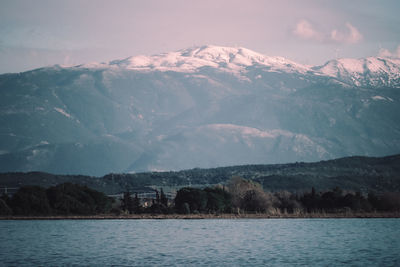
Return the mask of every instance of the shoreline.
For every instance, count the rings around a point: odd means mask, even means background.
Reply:
[[[400,218],[400,212],[390,212],[386,213],[327,213],[293,214],[284,214],[276,215],[257,213],[259,214],[190,214],[186,215],[182,214],[141,214],[119,215],[103,214],[105,215],[71,215],[49,216],[0,216],[0,220],[113,220],[130,219],[134,220],[147,219],[161,220],[168,219],[188,219],[192,220],[201,219],[314,219],[335,219],[358,218]]]

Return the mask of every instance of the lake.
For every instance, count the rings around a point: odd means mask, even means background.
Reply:
[[[350,265],[355,266],[400,266],[400,219],[227,219],[205,220],[54,220],[0,221],[0,266],[38,266],[81,265],[92,266],[111,265],[122,266],[165,265],[270,266],[291,266],[295,265],[318,266]]]

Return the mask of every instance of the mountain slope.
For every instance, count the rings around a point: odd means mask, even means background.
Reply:
[[[321,66],[312,68],[315,70],[329,76],[334,77],[342,81],[353,85],[367,87],[399,87],[400,81],[400,59],[380,58],[371,57],[363,59],[346,59],[332,60]]]
[[[155,70],[166,71],[189,72],[194,72],[206,67],[217,68],[228,72],[237,73],[244,71],[245,68],[251,66],[260,66],[274,71],[295,72],[299,72],[303,73],[311,70],[310,68],[281,57],[268,57],[245,48],[241,48],[210,46],[204,46],[200,47],[196,47],[149,57],[143,56],[130,57],[123,60],[117,60],[110,62],[110,66],[116,66],[132,70]]]
[[[293,161],[314,161],[352,155],[381,156],[400,153],[400,89],[398,61],[380,58],[357,60],[364,67],[354,67],[345,60],[336,60],[319,67],[306,66],[278,57],[267,57],[244,48],[205,46],[147,57],[141,56],[105,63],[66,67],[55,66],[17,74],[0,75],[0,171],[45,171],[55,173],[72,173],[99,175],[112,172],[186,169],[196,167],[212,167],[245,164],[281,163]]]

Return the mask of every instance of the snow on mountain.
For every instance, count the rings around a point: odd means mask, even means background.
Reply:
[[[231,73],[243,78],[250,69],[258,68],[268,72],[289,73],[294,73],[306,76],[311,75],[324,76],[336,79],[352,86],[379,86],[400,87],[400,59],[390,58],[371,57],[359,59],[347,58],[338,59],[329,61],[321,66],[311,66],[300,64],[282,57],[264,55],[242,47],[228,47],[208,45],[207,46],[195,47],[172,52],[149,56],[134,56],[120,60],[116,60],[106,63],[91,63],[78,66],[79,68],[100,69],[123,69],[135,71],[160,71],[164,72],[169,71],[190,73],[197,72],[204,68],[212,68]]]
[[[258,66],[267,67],[272,71],[297,72],[304,73],[311,70],[308,66],[302,65],[281,57],[269,57],[241,47],[225,47],[208,45],[206,46],[191,48],[173,52],[150,56],[137,56],[131,57],[121,60],[116,60],[109,63],[112,66],[117,66],[128,69],[135,70],[153,70],[166,71],[189,72],[193,72],[201,68],[208,67],[217,68],[221,70],[234,72],[238,73],[246,70],[246,67],[253,66]]]
[[[331,60],[322,66],[310,67],[279,57],[270,57],[239,47],[202,46],[153,56],[138,56],[106,63],[93,63],[72,67],[55,66],[22,73],[0,75],[0,171],[27,171],[38,170],[56,173],[75,173],[98,175],[113,172],[184,169],[198,167],[211,167],[252,163],[281,163],[299,161],[311,161],[355,155],[382,156],[400,152],[400,128],[399,59],[376,58]]]
[[[396,59],[373,57],[367,57],[369,58],[359,59],[346,58],[328,61],[327,63],[322,66],[312,68],[316,71],[320,72],[325,75],[359,86],[388,86],[399,87],[400,83],[400,59]]]

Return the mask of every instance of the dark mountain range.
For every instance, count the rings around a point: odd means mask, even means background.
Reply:
[[[350,157],[312,163],[302,163],[263,165],[248,165],[207,169],[196,169],[174,172],[152,172],[132,174],[109,174],[100,178],[78,175],[56,175],[38,172],[24,173],[6,173],[0,174],[1,187],[15,188],[27,185],[39,185],[43,187],[49,187],[65,182],[69,182],[86,185],[94,189],[110,194],[116,194],[128,190],[132,192],[148,192],[154,189],[163,187],[167,191],[172,191],[185,186],[198,186],[203,187],[208,185],[223,184],[233,176],[239,176],[247,179],[251,179],[262,184],[265,190],[272,191],[286,190],[294,192],[310,191],[312,186],[319,190],[329,190],[338,186],[345,190],[360,191],[366,193],[371,191],[378,192],[400,192],[400,154],[381,158],[363,157]]]
[[[243,48],[205,46],[150,57],[140,56],[105,63],[66,67],[54,66],[21,73],[0,75],[0,172],[37,171],[64,174],[81,174],[99,176],[112,172],[130,172],[176,170],[250,164],[266,164],[302,161],[310,162],[354,155],[371,156],[384,156],[400,153],[400,60],[385,58],[343,59],[330,61],[322,66],[305,66],[280,57],[268,57]]]

